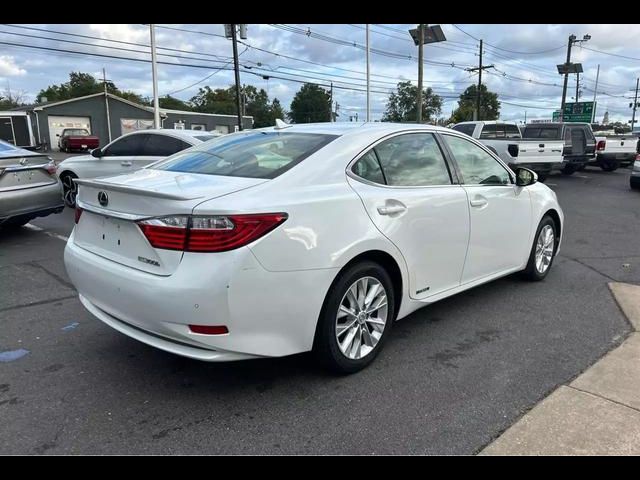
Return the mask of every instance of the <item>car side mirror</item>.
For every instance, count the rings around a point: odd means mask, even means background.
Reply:
[[[537,174],[533,171],[526,168],[520,167],[515,170],[516,176],[516,185],[521,186],[528,186],[533,184],[537,182],[538,178]]]
[[[103,153],[101,149],[100,148],[96,148],[91,151],[91,155],[96,158],[99,158],[103,156]]]

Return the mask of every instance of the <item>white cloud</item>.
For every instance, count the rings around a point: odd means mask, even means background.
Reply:
[[[16,62],[13,56],[0,55],[0,75],[5,76],[21,76],[26,75],[27,71],[19,66]]]

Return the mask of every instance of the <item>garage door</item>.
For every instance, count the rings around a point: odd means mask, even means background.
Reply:
[[[51,149],[55,151],[59,151],[58,142],[58,134],[62,134],[62,131],[66,128],[82,128],[87,129],[91,134],[90,117],[53,116],[48,116],[48,122],[50,139],[49,140]]]

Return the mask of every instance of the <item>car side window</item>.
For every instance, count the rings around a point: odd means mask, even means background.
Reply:
[[[459,168],[463,178],[464,184],[497,185],[509,185],[512,183],[511,178],[507,170],[492,156],[479,146],[466,139],[460,137],[449,135],[443,135],[447,144],[453,155]]]
[[[152,156],[169,156],[192,146],[178,138],[172,136],[159,134],[150,134],[148,140],[145,145],[143,155]]]
[[[387,184],[391,186],[418,186],[451,185],[451,178],[444,157],[433,135],[429,133],[411,133],[397,136],[387,140],[373,148],[379,160]]]
[[[147,142],[149,135],[145,134],[141,134],[137,135],[126,136],[116,140],[116,141],[104,149],[104,156],[138,156],[143,155],[146,141]]]
[[[354,164],[351,171],[356,175],[361,178],[375,183],[382,184],[386,183],[378,160],[373,150],[371,150]]]

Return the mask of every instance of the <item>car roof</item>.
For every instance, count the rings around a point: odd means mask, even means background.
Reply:
[[[369,122],[321,122],[323,123],[289,124],[282,128],[276,127],[268,127],[251,131],[293,132],[323,134],[343,136],[344,135],[355,135],[367,132],[391,133],[406,130],[443,131],[448,131],[449,129],[442,127],[432,125],[412,123]]]
[[[209,132],[201,130],[175,129],[145,129],[129,133],[132,134],[153,133],[171,136],[183,139],[186,139],[193,143],[193,141],[200,142],[200,140],[195,137],[202,136],[209,136],[214,137],[224,135],[218,132]]]

